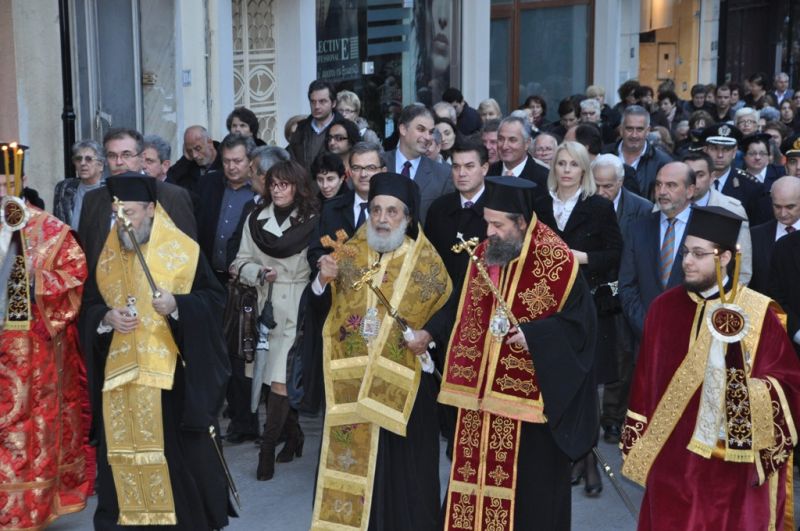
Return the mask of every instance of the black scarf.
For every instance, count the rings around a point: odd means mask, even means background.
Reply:
[[[303,220],[294,217],[290,218],[290,227],[284,231],[283,235],[279,237],[263,229],[262,226],[267,218],[259,220],[258,216],[268,205],[263,205],[256,208],[250,216],[249,221],[249,226],[254,242],[262,252],[274,258],[280,259],[289,257],[298,254],[308,247],[311,234],[317,220],[313,217]],[[294,208],[294,204],[281,209],[273,204],[273,212],[278,225],[282,225]]]

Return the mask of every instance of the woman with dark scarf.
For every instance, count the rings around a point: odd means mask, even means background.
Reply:
[[[344,185],[347,175],[347,171],[344,163],[340,156],[322,150],[312,163],[311,168],[311,176],[316,182],[319,191],[317,197],[321,203],[347,192],[348,187]]]
[[[241,282],[257,287],[259,311],[271,299],[275,324],[268,334],[269,349],[266,356],[266,365],[259,371],[257,361],[255,370],[263,374],[259,381],[253,382],[254,387],[262,383],[270,386],[270,395],[267,401],[267,415],[259,456],[257,480],[269,480],[274,476],[274,462],[287,462],[302,455],[304,436],[299,424],[297,411],[291,408],[287,396],[287,357],[295,339],[300,301],[310,275],[310,270],[306,256],[308,245],[316,224],[319,203],[310,185],[310,179],[305,169],[295,161],[277,162],[268,171],[266,177],[266,195],[264,200],[249,216],[245,223],[240,246],[232,267],[239,271]],[[276,460],[275,452],[278,438],[285,426],[287,439]],[[259,379],[259,374],[253,374],[255,380]]]

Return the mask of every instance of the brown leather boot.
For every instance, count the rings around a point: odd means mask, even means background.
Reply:
[[[285,425],[285,430],[287,434],[287,439],[282,449],[277,456],[276,461],[280,463],[291,462],[295,456],[301,458],[304,442],[304,434],[301,429],[297,410],[290,408]]]
[[[287,397],[273,393],[270,394],[267,404],[267,415],[259,455],[259,460],[257,470],[257,480],[262,481],[271,480],[274,474],[275,450],[278,437],[282,430],[289,412],[289,403]]]

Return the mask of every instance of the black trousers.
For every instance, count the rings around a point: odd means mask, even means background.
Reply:
[[[635,355],[638,349],[636,342],[632,339],[632,335],[622,328],[628,325],[617,318],[616,352],[618,376],[618,380],[604,386],[601,419],[601,425],[605,427],[614,425],[621,426],[624,422],[627,410],[628,400],[635,363]]]
[[[226,393],[230,418],[227,434],[239,433],[246,435],[259,435],[258,413],[251,413],[251,393],[252,379],[245,376],[245,361],[231,355],[231,374]]]

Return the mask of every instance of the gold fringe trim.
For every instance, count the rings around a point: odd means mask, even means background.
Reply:
[[[117,524],[126,526],[143,525],[177,525],[177,518],[175,512],[167,513],[149,513],[133,512],[122,513],[121,511]]]

